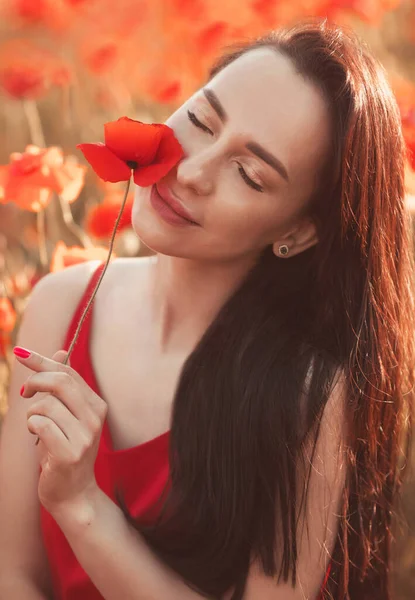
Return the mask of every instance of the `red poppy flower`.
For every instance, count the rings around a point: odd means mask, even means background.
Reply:
[[[69,30],[71,22],[71,8],[61,1],[51,0],[8,0],[8,12],[12,18],[16,16],[25,24],[32,25],[34,24],[49,28],[55,31]]]
[[[60,194],[66,201],[70,203],[77,199],[84,184],[84,178],[86,167],[77,164],[72,157],[64,157],[61,149],[57,147],[42,149],[30,144],[23,153],[11,153],[9,165],[0,166],[0,204],[13,202],[23,209],[34,212],[40,212],[50,201],[54,192]]]
[[[140,186],[145,187],[153,184],[167,174],[171,169],[183,156],[183,150],[172,129],[164,124],[146,124],[126,117],[122,117],[116,121],[105,124],[105,143],[78,144],[85,157],[99,177],[106,181],[112,182],[129,181],[133,169],[135,183]]]
[[[44,95],[53,85],[66,85],[70,82],[72,75],[69,66],[50,52],[27,40],[14,39],[0,44],[0,88],[10,96],[16,99],[37,99]]]
[[[12,66],[4,69],[0,74],[0,83],[2,88],[11,96],[15,98],[30,98],[35,99],[42,95],[46,89],[45,80],[43,72],[29,68],[26,66]]]
[[[16,314],[14,309],[10,301],[7,297],[0,297],[0,331],[5,332],[10,332],[14,329],[16,321]]]
[[[0,358],[5,358],[12,343],[12,335],[6,332],[2,332],[0,329]],[[2,414],[0,410],[0,417],[1,415]]]
[[[180,81],[176,79],[166,80],[165,75],[157,77],[157,75],[152,75],[148,85],[149,93],[151,98],[162,104],[167,104],[177,102],[182,90],[182,85]]]
[[[122,191],[116,190],[108,194],[104,199],[102,203],[95,206],[88,212],[84,226],[88,234],[96,238],[107,238],[112,234],[116,220],[122,205],[124,194]],[[116,231],[120,232],[125,229],[131,227],[132,208],[133,202],[133,197],[131,194],[127,199],[124,209]]]
[[[218,47],[224,44],[229,28],[229,25],[225,22],[221,21],[217,21],[210,24],[201,31],[197,37],[196,42],[198,51],[211,53],[216,51]]]

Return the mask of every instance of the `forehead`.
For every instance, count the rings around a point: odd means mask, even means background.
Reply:
[[[207,87],[214,90],[229,117],[229,125],[236,131],[248,135],[271,151],[275,151],[290,172],[310,166],[324,153],[329,135],[329,118],[326,103],[322,93],[316,85],[297,72],[293,63],[288,57],[269,48],[260,48],[248,52],[237,59],[221,71],[208,83]]]

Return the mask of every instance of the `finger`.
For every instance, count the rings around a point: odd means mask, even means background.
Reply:
[[[40,415],[32,415],[27,421],[27,427],[30,433],[37,436],[37,439],[45,444],[46,450],[52,454],[56,458],[60,460],[66,460],[69,455],[69,441],[65,435],[51,419]]]
[[[60,462],[70,464],[80,459],[89,445],[79,428],[72,431],[69,438],[59,425],[53,420],[43,415],[34,414],[27,421],[28,430],[39,438],[44,444],[48,452],[56,459]]]
[[[58,350],[60,351],[55,352],[51,358],[55,361],[63,364],[68,364],[66,365],[71,366],[70,363],[70,359],[69,359],[64,363],[68,355],[68,351],[64,350]]]
[[[42,416],[54,422],[55,424],[65,436],[68,441],[77,446],[81,443],[83,444],[85,440],[94,438],[93,432],[88,430],[81,421],[80,421],[57,399],[53,396],[47,395],[40,401],[35,403],[27,410],[27,419],[29,423],[32,416]]]
[[[79,385],[84,391],[88,403],[92,405],[97,414],[105,413],[107,409],[106,402],[96,394],[80,375],[78,372],[71,367],[55,360],[47,358],[40,354],[20,347],[15,347],[14,352],[19,362],[36,372],[55,372],[68,373]],[[60,351],[53,355],[61,359],[66,351]],[[16,352],[20,354],[22,350],[25,353],[29,353],[28,357],[19,356]]]
[[[48,398],[54,398],[56,402],[62,403],[65,407],[75,418],[84,423],[87,428],[95,431],[101,424],[100,414],[96,413],[93,407],[84,396],[82,390],[68,373],[63,373],[54,372],[50,373],[36,373],[27,379],[22,392],[22,397],[29,398],[40,392],[48,392],[36,400],[31,406],[29,411],[36,412],[39,406],[43,406],[43,404],[49,402]]]
[[[53,371],[64,372],[72,372],[76,378],[77,373],[68,365],[62,364],[61,360],[54,360],[46,357],[38,353],[19,347],[15,347],[13,351],[18,361],[25,366],[36,372],[49,372]],[[63,353],[68,354],[64,351],[59,351],[53,355],[63,359]],[[28,355],[24,356],[22,355],[28,353]]]

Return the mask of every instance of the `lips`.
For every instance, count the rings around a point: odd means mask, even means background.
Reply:
[[[200,225],[195,219],[181,204],[172,194],[169,189],[166,185],[159,182],[155,184],[155,186],[159,195],[162,199],[175,213],[189,221],[197,225]]]

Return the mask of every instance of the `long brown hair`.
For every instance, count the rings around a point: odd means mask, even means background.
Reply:
[[[296,581],[298,504],[296,468],[303,457],[304,439],[318,434],[321,416],[339,371],[345,374],[347,393],[347,474],[338,534],[326,596],[337,600],[374,598],[384,600],[390,599],[391,525],[403,473],[400,457],[408,456],[414,377],[414,303],[409,218],[404,205],[404,147],[398,110],[382,68],[353,34],[325,21],[314,21],[269,34],[251,43],[231,49],[212,69],[211,77],[250,49],[268,47],[289,57],[300,74],[319,86],[329,103],[333,124],[332,148],[317,190],[307,207],[317,226],[319,244],[289,259],[278,259],[268,247],[236,292],[228,300],[185,363],[174,398],[170,442],[171,476],[158,523],[149,528],[131,518],[119,489],[116,496],[127,518],[141,532],[150,546],[198,592],[217,599],[234,586],[233,600],[242,598],[251,559],[259,559],[266,574]],[[299,420],[301,398],[308,375],[306,424]],[[277,518],[281,523],[277,541],[275,534]]]

